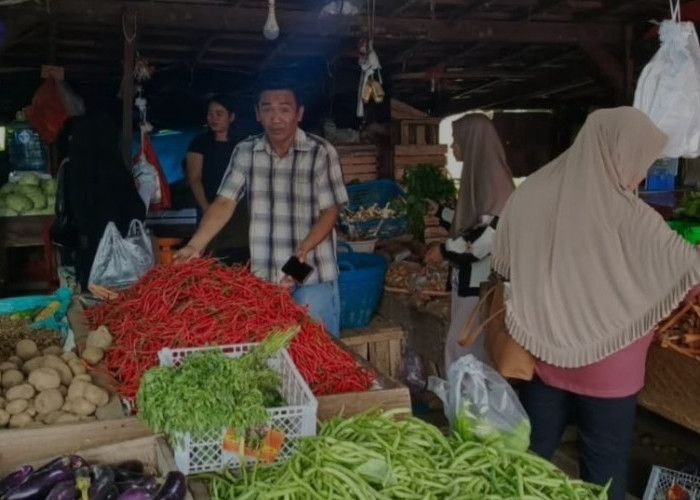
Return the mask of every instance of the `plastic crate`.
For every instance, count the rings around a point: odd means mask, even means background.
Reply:
[[[340,329],[360,328],[368,325],[379,304],[383,292],[384,280],[388,265],[387,261],[383,256],[365,253],[354,252],[350,246],[345,243],[339,243],[340,247],[344,247],[349,251],[338,253],[338,264],[340,271],[338,282],[340,298]]]
[[[399,184],[390,180],[378,180],[346,186],[349,199],[348,210],[355,211],[365,207],[370,207],[376,204],[383,207],[397,197],[405,197],[406,194]],[[393,238],[405,234],[408,226],[408,218],[403,216],[392,219],[376,219],[352,224],[354,230],[361,235],[381,239]],[[340,225],[345,232],[349,232],[349,227],[345,224]]]
[[[677,485],[686,490],[690,495],[690,500],[700,500],[700,476],[692,475],[657,466],[653,466],[644,495],[642,500],[665,500],[667,497],[667,493],[672,486]]]
[[[282,383],[281,394],[288,406],[267,409],[270,419],[268,426],[285,434],[285,438],[276,461],[287,459],[295,450],[297,445],[295,437],[316,435],[316,420],[318,403],[307,384],[301,376],[286,350],[281,350],[267,362],[270,368],[282,375]],[[178,445],[171,439],[177,468],[185,474],[192,474],[230,469],[235,470],[240,468],[240,460],[238,455],[225,450],[223,446],[226,428],[201,439],[194,439],[188,433],[180,439]],[[159,352],[159,361],[162,366],[179,366],[187,356],[193,353],[208,350],[220,350],[230,357],[241,357],[252,349],[256,344],[248,343],[213,347],[170,349],[164,349]],[[256,459],[245,459],[248,464],[254,463]]]

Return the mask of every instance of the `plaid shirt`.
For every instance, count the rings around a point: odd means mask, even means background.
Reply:
[[[271,149],[264,135],[253,137],[238,144],[234,151],[218,192],[221,196],[239,201],[246,193],[249,206],[250,220],[250,248],[252,272],[266,281],[278,282],[283,276],[281,268],[294,253],[318,220],[321,212],[333,206],[347,204],[348,197],[344,184],[338,155],[334,147],[322,138],[306,133],[299,129],[296,134],[293,146],[284,158],[279,158]],[[335,232],[308,254],[306,260],[314,269],[305,284],[315,284],[336,280],[338,273],[335,246]]]

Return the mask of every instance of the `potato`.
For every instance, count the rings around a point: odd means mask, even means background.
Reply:
[[[63,412],[63,414],[58,417],[55,421],[54,423],[56,424],[67,423],[77,422],[80,420],[80,416],[77,415],[73,413],[67,413]]]
[[[67,413],[61,410],[58,410],[43,416],[41,419],[45,424],[50,425],[54,424],[57,419],[62,415],[66,414]]]
[[[6,405],[5,411],[11,415],[15,415],[19,414],[23,412],[28,408],[29,404],[28,400],[24,399],[18,399],[10,402]]]
[[[96,365],[102,360],[104,356],[104,352],[102,349],[92,346],[85,348],[82,353],[81,357],[87,362],[92,365]]]
[[[61,409],[64,403],[64,399],[60,392],[56,389],[51,389],[40,392],[34,400],[34,406],[38,414],[45,415],[57,410]]]
[[[84,392],[84,398],[88,401],[99,407],[105,406],[109,401],[109,395],[107,391],[91,383],[86,385]]]
[[[67,396],[68,392],[68,387],[64,385],[60,385],[58,389],[60,393],[64,396],[64,399]]]
[[[42,367],[43,368],[38,368],[32,371],[29,376],[29,382],[39,391],[52,389],[56,389],[61,385],[61,380],[56,370],[52,368]]]
[[[72,382],[73,376],[73,372],[69,367],[60,357],[53,355],[46,355],[44,358],[43,366],[49,368],[55,369],[59,374],[61,383],[67,386]]]
[[[5,361],[5,362],[0,363],[0,373],[3,372],[13,369],[16,370],[20,367],[19,366],[9,361]]]
[[[24,362],[22,359],[15,355],[8,357],[7,361],[13,363],[19,368]]]
[[[31,359],[40,355],[37,345],[34,341],[27,339],[23,339],[18,342],[15,347],[17,356],[26,361]]]
[[[38,368],[42,367],[44,360],[44,356],[40,356],[32,359],[26,362],[22,366],[22,371],[27,375]]]
[[[95,347],[101,349],[104,353],[111,347],[113,340],[112,336],[106,326],[102,325],[95,330],[88,333],[86,344],[87,347]]]
[[[7,391],[6,398],[9,401],[19,399],[24,399],[28,400],[34,397],[35,391],[33,386],[27,383],[22,384],[18,385],[11,388]]]
[[[44,425],[44,423],[40,421],[33,421],[23,427],[29,429],[41,427],[45,426]]]
[[[4,410],[0,410],[0,427],[3,427],[7,425],[9,421],[11,416],[8,412]]]
[[[87,382],[80,380],[74,380],[71,384],[68,389],[67,399],[70,400],[77,398],[83,398],[85,391],[86,387],[88,384]]]
[[[73,408],[72,401],[70,400],[65,400],[65,401],[61,409],[61,410],[65,412],[71,413],[73,412]]]
[[[12,416],[9,421],[9,426],[12,428],[20,428],[25,427],[33,422],[32,418],[27,412],[23,412]]]
[[[80,416],[86,416],[94,414],[96,410],[96,406],[92,403],[81,397],[71,399],[72,409],[74,413]]]
[[[27,413],[34,418],[37,414],[37,411],[34,405],[34,401],[30,399],[28,407],[26,410]]]
[[[79,359],[77,355],[74,351],[65,351],[60,357],[67,363],[71,360],[75,360]]]
[[[18,370],[11,369],[6,371],[2,374],[2,382],[1,384],[3,388],[7,389],[20,384],[24,381],[24,375]]]
[[[50,355],[54,355],[59,357],[63,355],[63,350],[61,347],[57,346],[49,346],[42,351],[42,355],[46,356]]]
[[[6,405],[6,399],[4,397],[0,397],[0,409],[4,409]]]
[[[67,362],[74,376],[84,375],[87,371],[83,363],[80,359],[76,358],[70,360]]]
[[[86,374],[76,375],[74,378],[74,380],[85,381],[83,382],[91,383],[93,382],[92,378],[89,374],[85,373]]]

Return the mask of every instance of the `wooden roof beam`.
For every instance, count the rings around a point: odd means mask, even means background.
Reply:
[[[376,38],[402,38],[440,42],[458,42],[483,41],[517,43],[618,43],[623,37],[623,26],[616,24],[603,24],[544,22],[483,21],[475,20],[437,20],[376,17]],[[192,6],[184,4],[167,4],[136,0],[129,1],[109,0],[64,0],[52,4],[51,14],[47,14],[34,4],[24,4],[13,11],[16,15],[31,12],[39,19],[49,16],[53,19],[72,21],[79,17],[84,23],[114,25],[120,23],[123,9],[129,7],[138,11],[138,21],[141,28],[156,26],[225,31],[260,32],[267,16],[267,9],[239,7],[211,4]],[[365,16],[343,16],[320,19],[316,12],[287,11],[282,9],[277,15],[282,32],[336,37],[343,36],[361,36],[367,30]]]

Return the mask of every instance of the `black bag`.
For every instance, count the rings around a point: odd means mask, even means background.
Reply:
[[[60,165],[57,180],[57,187],[55,207],[55,212],[56,216],[51,226],[50,232],[51,240],[60,245],[73,248],[77,247],[78,241],[78,237],[75,222],[70,215],[68,208],[68,204],[70,184],[66,178],[69,162],[66,158]]]

